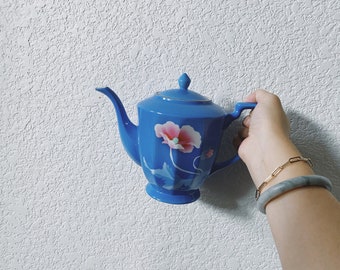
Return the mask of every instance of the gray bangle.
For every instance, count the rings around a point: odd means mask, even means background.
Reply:
[[[309,175],[307,176],[301,176],[290,179],[279,183],[271,187],[263,193],[260,196],[257,201],[257,207],[262,213],[266,213],[265,209],[267,204],[272,200],[287,192],[297,188],[308,186],[320,186],[325,188],[331,192],[332,186],[331,181],[327,178],[322,176],[316,175]]]

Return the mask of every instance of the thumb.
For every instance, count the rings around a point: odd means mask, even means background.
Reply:
[[[264,100],[267,95],[268,97],[269,92],[265,90],[261,89],[258,89],[256,90],[244,98],[244,102],[260,102]]]

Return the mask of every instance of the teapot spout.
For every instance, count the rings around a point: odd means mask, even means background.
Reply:
[[[137,126],[133,124],[130,120],[127,115],[124,107],[121,101],[117,95],[108,87],[102,88],[96,88],[96,90],[106,95],[110,99],[114,106],[117,114],[119,131],[122,142],[125,149],[128,153],[131,158],[139,165],[141,165],[139,151],[138,143]]]

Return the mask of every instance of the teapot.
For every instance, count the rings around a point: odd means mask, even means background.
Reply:
[[[139,125],[137,126],[130,121],[120,99],[109,87],[95,89],[106,95],[112,102],[116,110],[119,131],[123,145],[128,154],[136,163],[142,167],[144,174],[147,179],[146,192],[153,198],[159,201],[172,204],[184,204],[196,201],[200,196],[199,188],[210,174],[239,160],[238,154],[226,161],[216,163],[216,159],[224,130],[236,119],[240,116],[242,111],[246,109],[253,109],[257,103],[240,102],[236,104],[233,113],[226,113],[223,108],[215,104],[208,98],[188,89],[191,81],[186,72],[178,78],[179,88],[159,92],[137,104]]]

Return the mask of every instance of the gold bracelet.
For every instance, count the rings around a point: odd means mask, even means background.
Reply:
[[[305,158],[300,156],[296,156],[291,158],[286,162],[282,165],[278,167],[272,172],[270,176],[266,178],[262,184],[256,189],[255,198],[257,201],[264,187],[268,185],[268,183],[274,179],[284,168],[293,163],[301,161],[306,162],[310,167],[314,167],[310,158]]]

